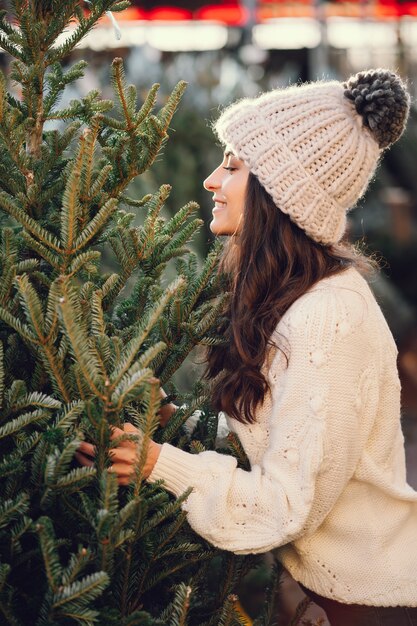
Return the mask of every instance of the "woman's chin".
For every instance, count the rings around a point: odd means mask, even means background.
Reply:
[[[209,226],[211,232],[216,236],[224,236],[233,234],[233,231],[225,225],[224,225],[217,223],[216,219],[214,218],[211,222]]]

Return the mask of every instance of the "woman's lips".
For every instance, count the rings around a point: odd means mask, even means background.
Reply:
[[[226,207],[226,203],[216,201],[213,209],[212,212],[217,212],[222,210]]]

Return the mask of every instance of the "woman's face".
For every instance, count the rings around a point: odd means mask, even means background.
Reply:
[[[228,149],[224,155],[222,163],[210,174],[203,184],[206,190],[213,193],[214,206],[212,212],[213,218],[210,224],[210,229],[213,234],[218,235],[232,235],[237,232],[243,214],[246,190],[249,173],[249,168]]]

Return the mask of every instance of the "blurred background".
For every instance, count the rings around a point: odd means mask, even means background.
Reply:
[[[385,67],[398,71],[408,83],[413,100],[409,125],[402,139],[388,151],[365,197],[351,214],[349,227],[351,239],[362,243],[368,253],[376,255],[382,269],[371,285],[385,314],[399,349],[399,368],[402,385],[402,421],[406,442],[408,481],[417,489],[417,107],[417,1],[395,0],[234,0],[228,1],[158,0],[153,2],[135,0],[129,9],[115,16],[117,22],[110,16],[84,40],[68,61],[69,66],[82,57],[89,62],[85,77],[67,89],[62,105],[99,88],[104,98],[114,98],[110,77],[110,63],[115,56],[124,58],[127,81],[136,85],[141,101],[154,81],[160,83],[158,107],[181,78],[188,82],[188,89],[171,125],[170,138],[154,166],[131,185],[130,194],[138,198],[165,183],[172,184],[172,192],[164,210],[169,216],[190,200],[197,200],[204,224],[193,248],[202,260],[213,241],[209,228],[212,206],[211,195],[203,190],[202,182],[223,157],[221,147],[216,144],[210,125],[223,106],[238,98],[257,95],[262,91],[304,81],[335,78],[341,80],[362,69]],[[287,581],[281,604],[282,624],[287,623],[303,596],[298,587]],[[180,371],[175,381],[180,390],[189,391],[201,368],[197,354]],[[249,613],[256,614],[256,601],[262,601],[265,584],[259,579],[250,581],[250,593],[242,592]],[[8,73],[9,57],[0,51],[0,69]],[[111,270],[113,261],[104,253],[104,264]],[[10,9],[7,0],[0,0],[0,8]],[[144,217],[137,215],[138,224]],[[255,591],[259,585],[259,599]]]

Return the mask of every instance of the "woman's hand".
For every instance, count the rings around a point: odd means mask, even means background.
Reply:
[[[131,441],[122,441],[118,446],[110,450],[110,455],[112,460],[112,464],[107,471],[116,473],[119,485],[128,485],[135,477],[135,471],[139,458],[140,449],[137,442]],[[81,465],[92,467],[94,466],[95,448],[93,445],[86,442],[81,442],[75,456]],[[150,439],[148,446],[147,456],[142,475],[146,478],[150,475],[159,456],[161,445]],[[128,422],[123,425],[123,430],[114,426],[111,439],[115,439],[126,433],[141,436],[141,431]]]
[[[168,403],[167,405],[161,406],[159,411],[160,419],[159,421],[161,426],[166,426],[172,416],[178,408],[178,406],[172,403]],[[160,395],[161,399],[166,399],[167,395],[161,386],[160,391]]]

